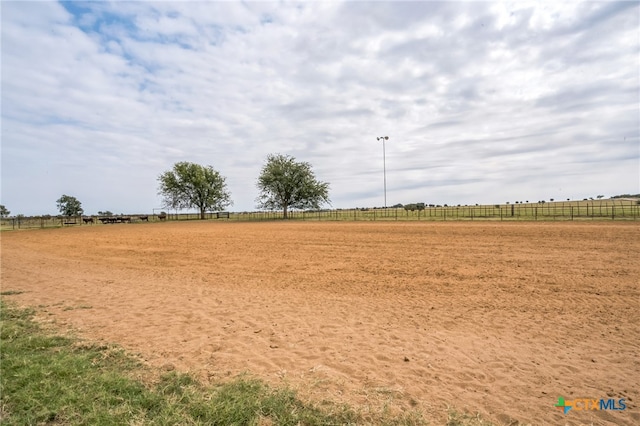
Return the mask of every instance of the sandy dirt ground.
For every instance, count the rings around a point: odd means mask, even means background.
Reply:
[[[437,425],[443,423],[448,407],[479,414],[499,424],[640,424],[640,224],[636,222],[489,223],[284,223],[200,222],[86,226],[62,229],[7,232],[1,234],[1,290],[25,293],[2,297],[23,306],[36,307],[39,318],[92,340],[114,342],[142,356],[150,365],[192,372],[205,380],[222,380],[246,372],[275,384],[288,384],[307,400],[347,402],[366,410],[420,410]],[[571,411],[565,415],[554,407],[559,398],[626,399],[626,411]]]

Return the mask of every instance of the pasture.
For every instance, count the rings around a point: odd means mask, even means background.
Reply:
[[[300,221],[237,222],[223,221],[173,221],[140,225],[84,226],[2,233],[2,290],[21,306],[35,307],[39,319],[94,341],[116,343],[162,369],[193,372],[204,381],[223,381],[245,372],[274,384],[284,383],[295,389],[304,400],[346,402],[365,410],[419,410],[436,423],[443,421],[448,407],[479,414],[498,423],[636,425],[640,420],[639,403],[640,351],[640,227],[636,221],[483,222],[405,221],[392,222]],[[553,407],[559,398],[626,398],[626,411],[572,411],[566,415]]]

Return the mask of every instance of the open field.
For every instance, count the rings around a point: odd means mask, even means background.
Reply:
[[[274,384],[287,383],[305,399],[344,402],[375,410],[385,407],[391,410],[419,409],[436,424],[443,421],[448,407],[476,412],[497,423],[570,424],[638,424],[640,420],[640,303],[640,225],[636,221],[524,222],[280,222],[187,221],[135,225],[89,226],[2,233],[2,292],[20,305],[36,307],[40,320],[74,330],[88,339],[117,343],[141,356],[151,365],[196,373],[201,379],[219,381],[247,371]],[[559,398],[626,398],[625,411],[571,411],[565,415],[553,407]]]

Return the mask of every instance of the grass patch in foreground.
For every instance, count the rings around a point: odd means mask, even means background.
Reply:
[[[478,415],[474,416],[466,413],[460,413],[453,410],[449,410],[446,426],[493,426],[491,423],[483,419]]]
[[[23,291],[11,290],[7,290],[9,291],[4,291],[0,292],[0,296],[5,296],[16,295],[24,293]]]
[[[80,425],[147,424],[178,425],[328,425],[361,424],[427,424],[416,412],[402,417],[365,418],[355,410],[342,405],[325,405],[319,407],[301,402],[290,389],[274,389],[256,379],[242,378],[213,387],[204,387],[189,375],[173,372],[163,375],[152,384],[146,384],[133,377],[145,373],[146,368],[122,350],[113,346],[83,345],[75,339],[53,335],[40,328],[33,320],[33,311],[19,309],[0,303],[0,341],[2,345],[0,355],[0,423],[5,425],[44,424]]]

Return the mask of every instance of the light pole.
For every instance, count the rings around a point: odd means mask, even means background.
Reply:
[[[384,204],[385,210],[387,206],[386,187],[386,156],[385,141],[389,139],[389,137],[387,136],[383,136],[381,137],[377,137],[377,141],[382,140],[383,144],[383,165],[384,187]]]

